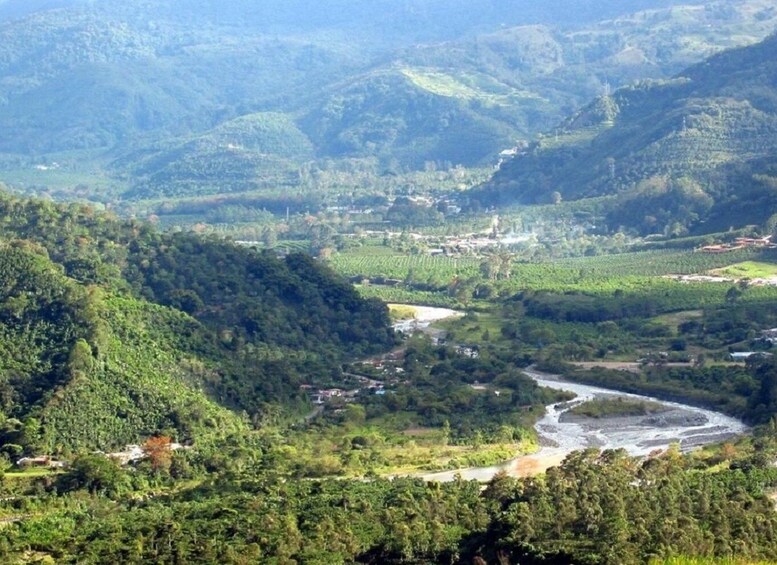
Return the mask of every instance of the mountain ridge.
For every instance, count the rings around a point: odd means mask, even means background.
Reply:
[[[777,69],[773,61],[777,48],[777,33],[758,44],[724,52],[687,69],[669,81],[645,82],[616,91],[613,95],[598,99],[559,126],[560,134],[539,139],[523,153],[504,165],[485,186],[475,192],[482,202],[503,202],[541,203],[560,198],[572,200],[616,194],[620,200],[607,221],[615,228],[619,221],[645,234],[654,229],[676,231],[684,213],[686,217],[678,231],[703,230],[720,225],[718,220],[706,228],[702,225],[707,219],[724,217],[723,209],[736,203],[737,211],[730,224],[762,223],[775,211],[773,202],[744,214],[737,195],[739,185],[743,193],[752,190],[768,200],[768,189],[757,190],[757,175],[769,175],[777,158],[777,92],[774,87]],[[664,220],[643,221],[624,213],[626,207],[636,210],[659,206],[654,197],[674,193],[679,209],[666,211]]]
[[[403,3],[398,17],[408,20],[408,33],[427,33],[421,42],[396,29],[385,34],[347,32],[348,26],[375,19],[378,12],[363,8],[351,15],[329,4],[313,10],[308,31],[273,29],[256,15],[271,10],[268,4],[248,11],[245,1],[216,13],[213,3],[201,2],[188,9],[198,26],[185,24],[180,3],[172,2],[120,4],[109,0],[38,12],[0,24],[0,70],[7,75],[0,83],[0,126],[9,133],[0,143],[2,166],[14,176],[30,179],[29,169],[55,162],[65,170],[84,171],[117,188],[109,197],[141,198],[219,193],[217,184],[199,180],[200,170],[184,155],[167,180],[165,167],[135,179],[134,171],[146,165],[148,153],[158,152],[162,163],[171,146],[192,141],[234,119],[264,113],[286,114],[313,144],[313,160],[378,159],[383,169],[422,170],[428,162],[491,166],[501,151],[548,128],[611,84],[617,86],[640,76],[664,77],[715,49],[759,39],[776,16],[765,0],[739,0],[733,4],[693,5],[633,13],[635,9],[664,7],[677,2],[648,0],[633,3],[591,2],[577,8],[586,12],[575,27],[548,27],[548,15],[561,11],[560,3],[533,9],[545,19],[484,0],[482,14],[466,19],[475,9],[461,2],[448,8],[471,33],[452,28],[436,35],[441,23],[432,16],[447,5],[441,1],[414,14],[414,1]],[[278,163],[250,151],[234,155],[238,164],[223,171],[242,171],[242,178],[227,191],[264,190],[266,184],[252,185],[252,176],[300,184],[287,171],[308,165],[308,156]],[[213,155],[206,149],[189,153],[195,160],[230,159],[228,154]],[[284,6],[274,19],[298,17],[292,5]],[[595,15],[616,17],[604,23],[586,23]],[[352,107],[364,110],[341,116],[336,109]],[[158,180],[159,188],[149,188],[146,175]],[[387,83],[396,87],[394,97],[385,95]],[[141,163],[130,163],[132,155],[143,155]],[[493,23],[478,28],[479,17]],[[331,27],[326,17],[341,23]]]
[[[161,234],[145,223],[118,220],[84,205],[59,205],[0,194],[0,315],[2,360],[0,364],[0,442],[14,453],[116,448],[162,432],[189,443],[247,429],[249,420],[257,425],[267,413],[301,410],[308,404],[299,384],[330,382],[344,360],[385,350],[395,343],[384,304],[361,299],[350,285],[308,256],[292,255],[282,258],[220,240],[187,234]]]

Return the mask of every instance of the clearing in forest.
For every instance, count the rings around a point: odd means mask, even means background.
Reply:
[[[777,264],[754,261],[746,261],[710,271],[710,274],[739,279],[768,279],[777,278]]]

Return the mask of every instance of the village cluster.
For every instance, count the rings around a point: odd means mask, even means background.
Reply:
[[[115,452],[107,453],[100,451],[95,452],[117,462],[122,466],[133,464],[149,456],[143,446],[136,444],[125,445],[124,450]],[[55,458],[49,455],[41,455],[32,457],[24,457],[16,461],[16,466],[23,469],[36,468],[47,468],[53,470],[59,470],[68,467],[68,462],[64,460]],[[187,446],[173,442],[169,444],[169,450],[174,451],[182,449],[188,449],[192,446]]]
[[[704,253],[714,254],[726,253],[744,249],[773,249],[777,248],[777,244],[772,243],[772,236],[769,235],[761,238],[753,238],[741,237],[737,238],[731,243],[723,243],[703,246],[697,250]]]

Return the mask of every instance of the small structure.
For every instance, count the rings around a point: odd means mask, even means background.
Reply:
[[[64,468],[67,464],[63,461],[57,460],[52,457],[47,455],[32,457],[24,457],[16,461],[16,465],[21,468],[30,468],[34,467],[39,468],[44,468],[55,469]]]
[[[126,445],[124,450],[119,452],[108,453],[107,456],[112,459],[116,460],[119,464],[123,466],[141,459],[145,457],[145,453],[142,447],[136,444]]]
[[[698,250],[704,253],[725,253],[743,249],[754,248],[776,248],[777,246],[772,243],[772,235],[759,238],[754,238],[740,237],[735,239],[734,243],[709,245],[702,247]]]
[[[777,328],[773,328],[762,331],[762,339],[772,344],[777,343]]]
[[[700,248],[700,251],[704,253],[714,254],[727,253],[742,248],[740,247],[735,247],[724,245],[708,245]]]
[[[457,354],[468,358],[475,359],[479,357],[479,348],[476,346],[461,345],[456,347],[456,352]]]
[[[769,357],[773,354],[759,351],[748,351],[746,352],[734,352],[730,353],[731,359],[735,361],[745,361],[752,357]]]
[[[748,238],[742,237],[735,240],[736,244],[745,247],[767,247],[771,245],[772,236],[770,235],[765,237],[759,238]]]

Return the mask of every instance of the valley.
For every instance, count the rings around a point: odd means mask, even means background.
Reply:
[[[0,0],[0,266],[0,562],[22,565],[60,563],[496,565],[777,564],[777,248],[777,10],[770,0],[603,0],[531,2],[527,0],[331,0],[212,1]]]

